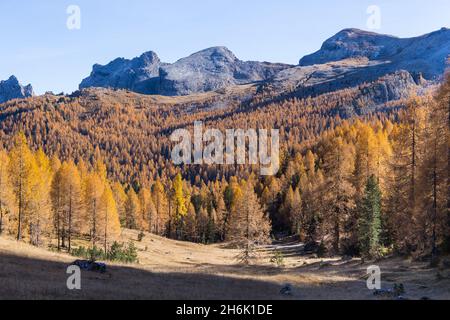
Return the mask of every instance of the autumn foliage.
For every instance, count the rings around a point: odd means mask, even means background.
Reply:
[[[286,234],[297,235],[301,241],[319,243],[328,253],[375,256],[388,252],[434,257],[449,248],[450,205],[449,98],[449,80],[432,96],[412,96],[409,100],[386,104],[383,110],[344,119],[340,117],[343,105],[352,99],[353,92],[348,90],[306,99],[292,98],[280,101],[258,96],[244,106],[230,100],[228,108],[208,109],[215,101],[204,101],[194,113],[183,104],[159,105],[133,94],[112,98],[107,93],[97,97],[66,98],[44,97],[45,101],[28,100],[4,106],[0,130],[5,150],[0,150],[0,230],[40,246],[45,239],[57,239],[56,247],[70,249],[75,237],[88,237],[92,244],[106,247],[119,234],[122,226],[182,240],[205,243],[228,241],[248,249],[255,245],[266,243],[271,235]],[[207,126],[222,129],[231,127],[252,128],[279,127],[282,139],[281,169],[276,176],[259,177],[251,166],[174,166],[170,160],[170,142],[167,137],[174,128],[189,127],[198,119],[206,120]],[[7,128],[21,129],[25,134],[11,135]],[[116,102],[105,108],[105,99]],[[29,117],[30,111],[34,113],[33,123]]]

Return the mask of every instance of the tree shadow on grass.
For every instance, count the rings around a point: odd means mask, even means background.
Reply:
[[[70,275],[65,273],[70,263],[35,259],[10,255],[0,254],[0,299],[77,299],[100,300],[106,299],[157,300],[244,300],[313,299],[346,299],[335,292],[329,292],[316,285],[294,286],[292,296],[286,296],[279,294],[283,284],[262,279],[251,279],[229,275],[217,275],[223,271],[220,266],[212,266],[207,272],[154,272],[137,268],[132,266],[109,266],[106,275],[82,270],[81,281],[81,290],[68,290],[66,284],[67,280]],[[251,275],[256,270],[252,267],[242,268],[240,275]],[[341,284],[343,288],[355,285],[350,282]],[[237,271],[236,267],[229,271]]]
[[[66,263],[0,254],[0,299],[156,299],[160,300],[169,299],[179,299],[183,300],[198,299],[280,299],[284,297],[279,294],[280,286],[275,284],[262,281],[241,279],[210,274],[194,273],[178,273],[174,272],[160,273],[139,269],[129,266],[109,266],[106,275],[82,270],[81,281],[82,290],[68,290],[66,284],[69,274],[65,273],[70,263]]]

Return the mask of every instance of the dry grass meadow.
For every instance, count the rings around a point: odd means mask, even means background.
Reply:
[[[302,245],[293,243],[274,245],[261,249],[259,260],[250,266],[239,265],[236,260],[237,251],[220,245],[209,246],[175,241],[147,234],[141,242],[137,241],[138,233],[133,231],[125,230],[122,235],[123,241],[134,240],[139,250],[139,263],[130,265],[114,264],[108,263],[108,273],[100,274],[82,271],[82,290],[69,291],[66,286],[67,275],[66,268],[76,259],[68,255],[37,248],[0,236],[0,299],[149,299],[212,300],[229,299],[233,300],[248,299],[264,300],[281,299],[345,299],[380,299],[367,289],[365,280],[368,263],[363,264],[359,259],[345,260],[340,258],[322,259],[302,254]],[[406,291],[404,298],[411,299],[419,299],[426,297],[432,299],[450,299],[450,270],[429,268],[426,263],[419,263],[397,258],[375,262],[381,267],[383,287],[390,288],[396,283],[403,283]],[[284,267],[278,267],[269,261],[275,247],[284,253]],[[283,295],[279,292],[287,283],[292,287],[292,295]]]

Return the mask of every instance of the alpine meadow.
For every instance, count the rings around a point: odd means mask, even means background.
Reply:
[[[369,7],[358,2],[326,4],[338,12],[351,10],[349,22],[361,27],[339,30],[344,18],[330,17],[325,5],[286,0],[267,5],[273,12],[243,5],[237,14],[223,7],[223,16],[214,21],[204,12],[221,11],[217,4],[167,4],[139,1],[129,7],[121,0],[97,15],[99,5],[82,0],[69,7],[46,0],[44,18],[35,22],[34,38],[40,31],[57,40],[30,40],[29,46],[11,38],[25,35],[18,20],[44,8],[26,8],[21,4],[0,4],[0,19],[6,23],[1,32],[10,51],[0,55],[0,105],[0,300],[52,300],[450,300],[450,29],[442,25],[438,11],[450,12],[447,2],[422,14],[435,22],[406,30],[412,20],[399,14],[401,7],[391,7],[384,1]],[[226,46],[214,46],[192,53],[191,48],[219,41],[237,49],[238,55],[279,58],[297,56],[296,61],[275,62],[243,61]],[[325,15],[319,20],[331,19],[326,26],[305,17],[303,22],[291,18],[294,8]],[[179,304],[180,313],[209,317],[216,310]],[[174,26],[156,18],[145,10],[173,12]],[[274,21],[273,29],[250,30],[248,21]],[[142,52],[142,48],[160,49],[164,58],[175,62],[164,62],[155,51]],[[420,0],[410,9],[419,12],[428,5]],[[12,73],[15,67],[18,76],[34,83],[24,86]],[[116,24],[104,20],[109,13]],[[16,26],[14,31],[7,31],[6,24]],[[233,19],[226,28],[224,18]],[[125,54],[132,58],[114,58]]]

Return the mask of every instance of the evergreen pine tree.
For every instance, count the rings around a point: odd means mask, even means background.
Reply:
[[[370,258],[376,256],[379,250],[380,246],[381,220],[381,203],[382,195],[376,178],[373,174],[369,179],[366,185],[364,196],[362,200],[360,209],[359,232],[359,236],[360,248],[362,256]]]

